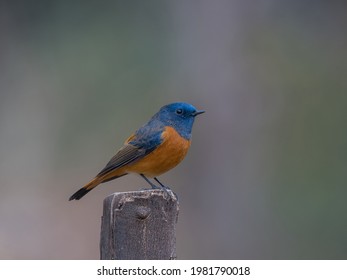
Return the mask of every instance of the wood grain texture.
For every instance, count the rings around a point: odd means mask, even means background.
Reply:
[[[179,205],[177,200],[174,195],[169,196],[167,193],[161,190],[146,190],[142,191],[115,193],[109,196],[104,199],[100,241],[100,258],[104,260],[118,259],[116,260],[135,259],[141,260],[150,259],[176,259],[176,227],[179,209]]]

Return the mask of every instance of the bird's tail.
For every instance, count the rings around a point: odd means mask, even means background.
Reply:
[[[78,200],[80,199],[90,191],[101,183],[101,182],[100,178],[96,177],[88,183],[72,195],[69,199],[69,201],[74,200]]]
[[[97,176],[92,180],[76,192],[69,198],[69,201],[74,200],[78,200],[80,199],[89,192],[100,184],[103,183],[107,182],[112,180],[123,176],[127,174],[128,173],[122,173],[124,174],[117,175],[107,174],[101,177],[99,176]]]

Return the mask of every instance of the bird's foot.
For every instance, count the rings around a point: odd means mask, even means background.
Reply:
[[[172,191],[170,187],[166,186],[159,181],[155,176],[154,179],[154,180],[159,183],[160,187],[170,196],[172,200],[177,200],[178,202],[178,198],[177,194]]]
[[[160,189],[164,191],[167,196],[165,198],[169,197],[173,200],[177,200],[178,202],[178,196],[168,187],[163,184],[155,177],[154,176],[154,180],[159,184],[159,186],[152,183],[147,177],[142,174],[140,174],[146,181],[146,182],[150,184],[152,190],[153,189]]]

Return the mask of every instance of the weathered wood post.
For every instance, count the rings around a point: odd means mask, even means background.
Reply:
[[[101,226],[100,249],[101,260],[107,260],[116,259],[120,260],[131,259],[176,259],[176,225],[178,217],[179,205],[177,200],[174,195],[170,195],[162,190],[155,190],[148,190],[129,192],[115,193],[105,198],[103,205],[103,213]]]

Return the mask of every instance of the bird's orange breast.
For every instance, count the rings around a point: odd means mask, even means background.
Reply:
[[[174,128],[167,126],[162,134],[163,142],[154,150],[149,154],[143,158],[133,164],[129,165],[123,169],[128,173],[137,173],[142,174],[149,177],[155,177],[160,175],[164,173],[173,168],[183,160],[187,153],[191,143],[191,141],[186,139],[182,137],[176,132]]]

